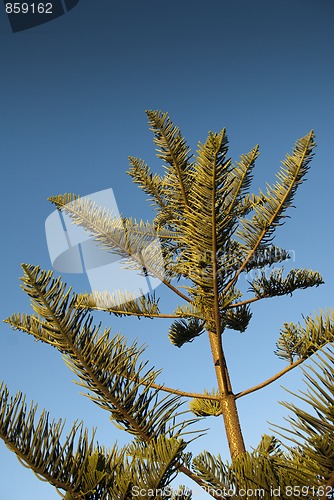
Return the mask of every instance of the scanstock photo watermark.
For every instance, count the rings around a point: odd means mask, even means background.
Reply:
[[[90,300],[94,306],[104,309],[130,301],[152,292],[165,280],[165,266],[160,237],[174,237],[175,233],[164,230],[155,231],[151,225],[125,221],[120,215],[113,190],[109,188],[89,195],[72,199],[59,210],[52,212],[46,220],[45,227],[48,250],[52,265],[55,270],[64,273],[79,273],[87,275],[92,294]],[[275,268],[272,264],[269,268],[267,262],[278,263],[288,259],[295,261],[295,252],[283,250],[277,247],[272,246],[256,252],[249,261],[244,273],[245,281],[250,283],[259,273],[269,275]],[[219,263],[219,278],[224,279],[223,273],[235,273],[245,258],[245,249],[235,241],[216,253],[215,257]],[[189,271],[188,278],[193,279],[213,273],[213,253],[207,252],[203,254],[198,253],[192,257],[193,266]],[[98,220],[109,241],[95,241],[93,234],[93,226]]]
[[[92,291],[92,299],[97,307],[106,308],[124,303],[151,292],[164,281],[164,264],[162,250],[158,234],[149,227],[134,224],[130,226],[125,224],[120,214],[112,188],[75,199],[66,204],[62,210],[56,210],[50,214],[45,223],[46,238],[50,257],[53,268],[57,271],[64,273],[77,273],[86,274]],[[98,243],[90,233],[89,229],[74,223],[79,217],[86,217],[87,224],[92,223],[98,219],[110,221],[105,228],[115,249],[103,247],[103,243]],[[154,272],[148,272],[153,268]]]
[[[145,488],[141,488],[138,486],[133,486],[131,491],[134,498],[161,498],[170,497],[176,500],[188,496],[196,497],[198,493],[205,491],[206,493],[219,500],[244,499],[248,500],[252,498],[257,499],[281,499],[283,495],[290,498],[303,498],[307,499],[316,497],[319,498],[332,498],[332,488],[329,486],[320,487],[302,486],[293,485],[295,486],[275,487],[273,486],[268,489],[262,488],[242,488],[238,489],[234,488],[215,488],[208,486],[204,486],[201,488],[189,489],[184,486],[175,489],[169,486],[162,488],[155,489]]]

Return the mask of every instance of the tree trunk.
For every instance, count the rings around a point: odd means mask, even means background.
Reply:
[[[232,459],[246,451],[240,424],[235,397],[233,393],[221,341],[221,335],[217,336],[216,332],[208,332],[218,385],[221,401],[221,407],[230,453]]]

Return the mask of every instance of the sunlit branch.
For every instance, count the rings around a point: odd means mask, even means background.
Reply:
[[[265,387],[275,381],[294,368],[304,362],[306,358],[301,358],[296,361],[285,368],[270,378],[263,382],[246,390],[240,392],[235,395],[235,399],[237,399],[241,397],[256,391],[264,387]]]
[[[179,319],[181,315],[171,314],[163,314],[131,312],[131,311],[113,309],[96,306],[85,306],[82,304],[78,303],[78,308],[82,308],[106,312],[118,315],[131,316],[150,318],[174,319]]]
[[[226,309],[229,309],[245,305],[255,302],[264,298],[267,298],[267,296],[262,296],[264,297],[253,297],[250,299],[246,299],[243,301],[236,303],[231,304],[226,307]]]
[[[232,287],[248,264],[263,240],[269,230],[267,229],[272,227],[276,219],[281,212],[286,202],[289,197],[294,185],[296,181],[301,167],[306,157],[308,152],[308,148],[305,148],[302,154],[298,159],[299,160],[299,164],[294,177],[293,181],[282,197],[278,205],[272,215],[266,226],[260,233],[256,243],[250,250],[248,254],[243,262],[233,277],[227,284],[222,294],[226,294],[228,290]],[[311,131],[308,136],[308,145],[312,138],[313,131]]]
[[[171,393],[177,395],[183,396],[189,398],[203,399],[210,400],[220,400],[220,396],[207,395],[200,393],[193,393],[176,389],[168,387],[167,386],[143,381],[139,380],[139,384],[152,387],[153,388],[161,390],[165,392]]]
[[[58,331],[63,333],[66,339],[69,349],[80,362],[85,372],[93,383],[94,385],[103,395],[106,401],[110,402],[112,406],[114,406],[137,432],[145,441],[149,441],[150,439],[148,435],[144,432],[136,420],[126,411],[113,394],[111,394],[96,375],[95,371],[74,342],[70,340],[70,336],[67,333],[62,322],[51,307],[34,278],[27,265],[22,265],[23,268],[45,308],[46,308],[53,321],[57,326]]]

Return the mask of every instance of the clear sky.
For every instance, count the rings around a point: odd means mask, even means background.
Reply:
[[[236,159],[259,142],[261,153],[255,173],[254,191],[273,180],[281,160],[299,138],[314,128],[318,147],[307,180],[300,188],[286,224],[278,230],[275,243],[291,251],[295,259],[285,267],[309,268],[321,272],[326,283],[321,287],[295,293],[292,298],[271,299],[253,306],[254,316],[247,334],[226,334],[226,349],[234,390],[240,391],[265,380],[285,366],[273,353],[280,328],[284,321],[300,321],[302,316],[333,305],[334,278],[332,261],[333,245],[333,88],[334,6],[332,1],[289,0],[181,1],[158,2],[153,0],[121,2],[82,0],[65,16],[29,30],[12,33],[3,4],[0,8],[1,108],[0,128],[1,154],[2,290],[1,315],[4,319],[14,312],[29,312],[29,300],[19,288],[20,262],[38,264],[47,269],[51,268],[43,224],[53,209],[46,198],[70,191],[84,195],[109,188],[113,189],[120,211],[127,216],[150,219],[151,213],[143,195],[126,174],[129,155],[143,157],[156,170],[161,169],[146,122],[145,109],[167,110],[195,150],[198,140],[205,141],[208,130],[219,131],[226,126],[229,135],[231,156]],[[97,440],[106,445],[124,441],[102,410],[81,395],[59,353],[2,324],[0,339],[0,378],[6,382],[12,394],[20,389],[55,418],[66,417],[69,428],[74,419],[84,420],[88,428],[98,425]],[[156,368],[163,368],[162,382],[195,392],[212,388],[215,382],[206,337],[180,348],[172,347],[167,337],[168,324],[103,316],[104,323],[128,336],[148,344],[147,357]],[[301,388],[301,371],[295,371],[268,388],[239,400],[240,416],[248,448],[257,445],[262,434],[271,432],[268,422],[281,423],[288,412],[276,401],[293,399],[281,387]],[[7,500],[59,499],[53,487],[37,480],[31,472],[20,465],[15,456],[0,443],[0,467],[1,497]],[[213,430],[192,446],[195,454],[206,449],[228,458],[221,418],[206,421]],[[78,291],[84,291],[85,281],[69,273],[63,278]],[[174,300],[160,286],[162,310],[171,310]],[[194,500],[204,499],[205,495],[195,489]]]

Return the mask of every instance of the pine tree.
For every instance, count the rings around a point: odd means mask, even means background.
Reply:
[[[282,225],[295,194],[307,174],[315,145],[313,130],[298,141],[291,154],[286,156],[278,173],[276,183],[255,195],[248,193],[260,147],[255,147],[234,164],[228,156],[228,141],[225,129],[218,133],[210,132],[205,143],[199,143],[197,154],[192,156],[184,138],[165,112],[148,111],[147,115],[159,158],[164,164],[165,176],[154,174],[142,159],[131,157],[129,175],[149,197],[157,213],[151,223],[112,215],[88,199],[69,194],[52,197],[50,201],[77,224],[85,228],[103,248],[122,257],[129,267],[161,280],[162,284],[179,297],[180,304],[174,311],[162,312],[154,292],[140,297],[118,292],[109,296],[105,293],[75,294],[60,279],[36,266],[23,265],[23,288],[31,300],[34,314],[15,314],[5,320],[15,330],[23,331],[58,350],[94,403],[110,413],[110,419],[134,438],[124,448],[99,446],[82,424],[75,423],[67,436],[63,437],[63,423],[50,420],[47,411],[37,416],[37,406],[27,404],[21,392],[11,398],[4,383],[0,389],[0,437],[25,465],[56,488],[65,499],[122,499],[140,498],[191,499],[191,492],[181,486],[177,493],[167,487],[178,474],[185,474],[214,498],[329,498],[334,484],[334,397],[333,364],[334,314],[331,310],[304,318],[303,324],[284,323],[278,339],[276,354],[287,362],[284,369],[263,383],[238,393],[233,391],[223,347],[224,332],[229,329],[245,332],[251,319],[251,303],[268,298],[289,295],[297,290],[320,285],[324,281],[318,272],[305,269],[293,269],[284,276],[283,268],[271,267],[289,259],[289,253],[273,244],[275,229]],[[93,311],[101,309],[117,316],[131,315],[140,318],[170,318],[169,339],[178,348],[202,335],[207,335],[217,382],[216,390],[199,394],[176,390],[158,382],[159,370],[147,367],[141,346],[94,324]],[[256,450],[246,451],[238,414],[237,400],[270,384],[312,356],[313,365],[304,371],[309,391],[298,396],[313,408],[309,413],[293,405],[287,405],[292,412],[290,429],[278,429],[276,434],[288,437],[290,446],[285,448],[278,437],[264,435]],[[192,425],[212,415],[221,416],[230,452],[229,462],[206,451],[195,457],[188,451],[193,436]],[[245,296],[238,287],[240,278],[252,270],[258,270]],[[189,412],[183,410],[184,401],[190,401]],[[159,248],[149,243],[159,237]],[[160,252],[165,267],[162,273]]]

